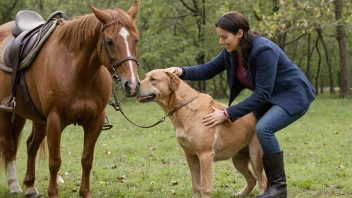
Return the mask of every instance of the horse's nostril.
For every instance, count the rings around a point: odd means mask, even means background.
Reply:
[[[129,89],[131,89],[129,85],[130,84],[127,80],[124,84],[125,89],[129,91],[131,90]]]

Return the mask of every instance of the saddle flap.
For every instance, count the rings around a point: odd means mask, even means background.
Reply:
[[[27,10],[22,10],[24,11],[19,11],[16,15],[16,20],[12,27],[12,32],[15,37],[22,33],[24,31],[33,29],[41,25],[45,22],[42,16],[37,13],[33,11]]]

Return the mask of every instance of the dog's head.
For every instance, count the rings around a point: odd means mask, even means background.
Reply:
[[[165,70],[161,69],[156,69],[158,70],[153,70],[146,74],[146,76],[144,80],[140,81],[140,87],[137,96],[137,102],[143,103],[146,102],[154,101],[159,102],[165,100],[167,100],[172,93],[178,90],[181,81],[178,76],[174,74],[169,72],[165,72]]]

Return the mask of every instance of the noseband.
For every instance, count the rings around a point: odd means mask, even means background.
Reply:
[[[128,56],[119,60],[114,63],[113,61],[106,45],[105,34],[104,36],[104,31],[107,27],[116,23],[117,22],[113,21],[112,22],[105,24],[102,25],[101,29],[102,37],[102,41],[100,49],[100,58],[101,56],[101,52],[102,46],[108,58],[109,64],[110,65],[112,78],[116,81],[120,81],[120,79],[115,69],[115,68],[124,62],[130,60],[136,62],[137,66],[138,67],[139,67],[139,63],[137,58],[132,56]]]

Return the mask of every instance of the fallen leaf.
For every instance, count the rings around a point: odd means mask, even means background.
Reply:
[[[338,169],[342,169],[345,168],[341,163],[338,167]]]
[[[156,150],[157,148],[157,146],[149,145],[148,146],[149,150]]]
[[[171,181],[170,183],[173,185],[178,185],[178,182],[176,181]]]
[[[60,175],[57,175],[57,182],[60,183],[65,183],[63,179]]]

